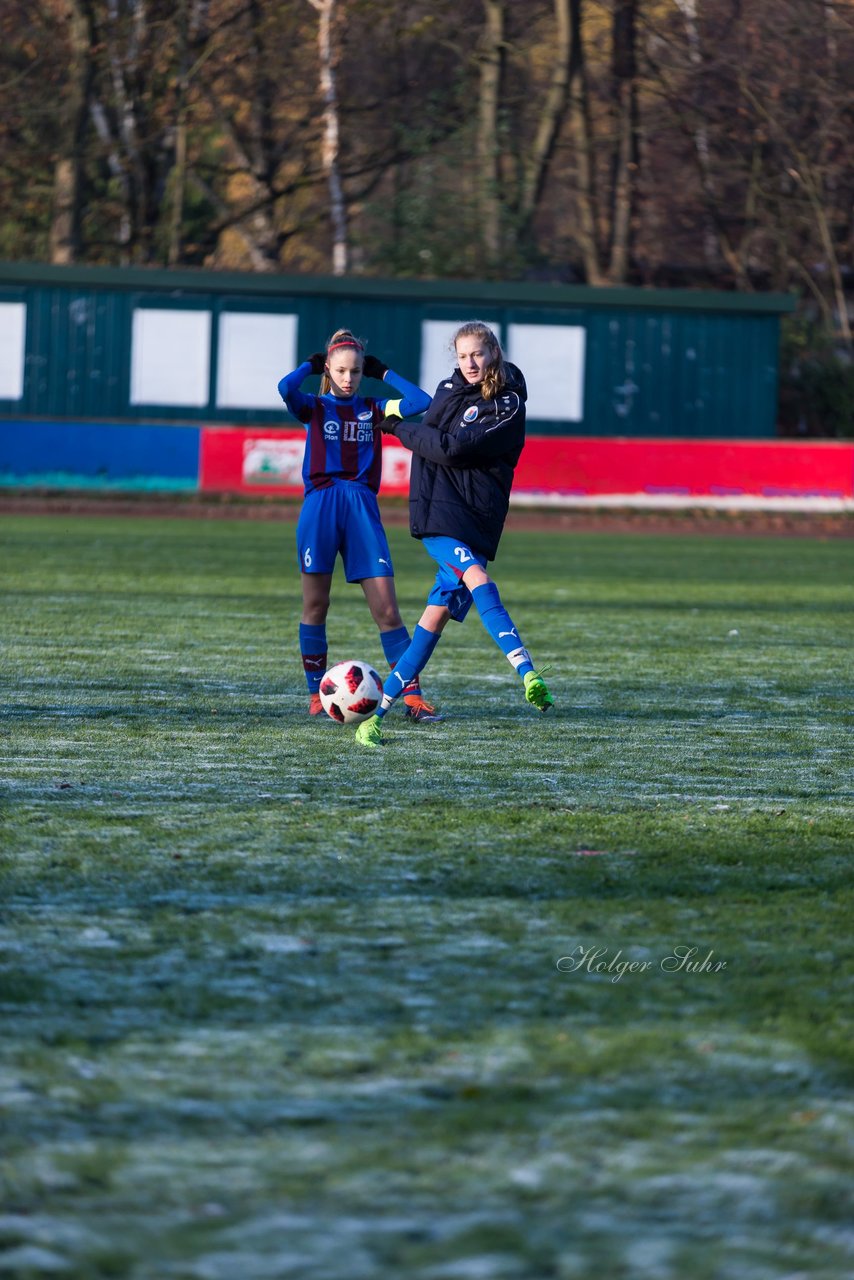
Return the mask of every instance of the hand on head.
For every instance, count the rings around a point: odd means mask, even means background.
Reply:
[[[341,395],[355,394],[362,377],[366,376],[381,381],[385,379],[389,366],[374,355],[366,355],[363,343],[348,330],[338,330],[328,341],[325,352],[316,352],[307,358],[312,374],[325,375],[329,380],[333,393]]]
[[[364,357],[363,372],[364,376],[383,381],[388,368],[388,366],[373,355],[369,354]]]

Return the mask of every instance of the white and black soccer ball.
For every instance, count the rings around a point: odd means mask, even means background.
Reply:
[[[383,692],[382,683],[378,674],[367,662],[352,660],[339,663],[328,669],[321,680],[319,688],[320,699],[324,709],[331,718],[340,723],[356,724],[364,720],[374,713],[379,705]]]

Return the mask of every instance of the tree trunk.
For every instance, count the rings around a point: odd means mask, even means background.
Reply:
[[[168,266],[175,266],[181,261],[183,216],[187,174],[187,115],[189,40],[189,22],[187,8],[188,0],[178,0],[179,63],[176,93],[175,148],[171,187],[171,199],[169,238],[167,261]]]
[[[129,259],[148,261],[152,234],[147,215],[150,205],[148,175],[140,141],[144,129],[140,128],[138,91],[141,86],[140,53],[146,34],[147,14],[143,3],[137,4],[129,21],[125,23],[117,4],[110,2],[102,36],[112,90],[111,111],[102,106],[100,117],[110,139],[110,149],[121,172],[120,187],[124,201],[119,240]],[[113,130],[111,115],[116,123]]]
[[[630,86],[623,84],[619,90],[617,121],[617,141],[611,227],[611,249],[608,276],[610,284],[625,284],[627,279],[630,257],[631,228],[634,206],[634,188],[633,171],[637,164],[633,160],[633,143],[635,138]]]
[[[91,104],[91,117],[96,133],[105,149],[108,169],[122,195],[122,209],[119,225],[118,243],[124,258],[128,256],[132,232],[131,211],[132,198],[130,181],[120,153],[119,144],[111,129],[107,113],[101,100],[95,95]]]
[[[611,284],[624,284],[627,279],[630,260],[631,232],[635,209],[638,161],[637,135],[636,0],[617,0],[613,25],[612,66],[615,125],[615,147],[612,168],[612,189],[609,266],[608,277]]]
[[[347,213],[339,165],[339,116],[335,70],[335,59],[332,36],[332,23],[335,16],[337,0],[308,0],[319,13],[318,44],[320,90],[324,105],[324,130],[322,158],[329,189],[332,232],[332,269],[335,276],[346,274],[349,264]]]
[[[575,236],[581,252],[587,284],[600,285],[607,282],[602,270],[598,230],[598,200],[588,88],[586,76],[582,28],[582,12],[583,0],[570,0],[571,42],[570,119],[575,146],[577,222]]]
[[[485,0],[485,24],[481,57],[478,144],[478,195],[477,204],[484,267],[489,271],[500,263],[502,244],[499,158],[500,152],[499,129],[500,98],[504,50],[504,0]]]
[[[277,86],[268,72],[269,62],[265,55],[265,23],[270,20],[265,16],[265,0],[250,0],[248,8],[250,27],[250,42],[253,72],[253,90],[251,104],[251,144],[253,171],[256,178],[268,188],[272,185],[275,174],[274,145],[273,141],[275,132],[274,115]]]
[[[529,230],[540,202],[558,135],[565,115],[572,73],[570,5],[568,0],[555,0],[556,33],[554,61],[550,84],[540,113],[537,131],[524,168],[520,212],[520,228],[523,234]]]
[[[703,238],[703,253],[707,266],[711,269],[718,267],[721,255],[735,270],[737,279],[743,275],[743,270],[727,238],[717,225],[713,211],[716,206],[714,181],[711,168],[711,150],[707,123],[702,114],[702,89],[696,79],[701,72],[703,59],[699,21],[699,0],[676,0],[676,4],[683,16],[691,71],[695,81],[692,97],[692,104],[698,117],[692,132],[692,138],[705,204]]]
[[[49,240],[50,262],[65,266],[76,260],[80,250],[80,222],[82,193],[83,145],[93,78],[93,66],[91,54],[91,36],[87,12],[80,0],[69,0],[68,14],[69,34],[69,93],[64,115],[64,126],[61,141],[61,151],[56,161],[54,175],[53,211]]]

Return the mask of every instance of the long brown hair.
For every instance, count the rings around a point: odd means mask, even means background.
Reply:
[[[365,344],[348,329],[339,329],[329,338],[326,344],[327,361],[331,349],[339,347],[349,347],[356,350],[364,365]],[[325,369],[321,377],[320,394],[325,395],[330,391],[332,383],[328,373]]]
[[[492,400],[508,382],[503,351],[496,335],[485,322],[475,319],[460,326],[454,335],[451,345],[455,353],[458,339],[465,337],[474,337],[484,344],[491,353],[491,359],[485,371],[481,386],[481,391],[484,399]]]

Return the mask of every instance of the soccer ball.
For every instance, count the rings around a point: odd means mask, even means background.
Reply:
[[[383,694],[382,683],[376,671],[367,662],[350,660],[339,663],[330,668],[323,676],[319,688],[320,699],[324,709],[330,717],[340,723],[356,724],[366,719],[376,711]]]

